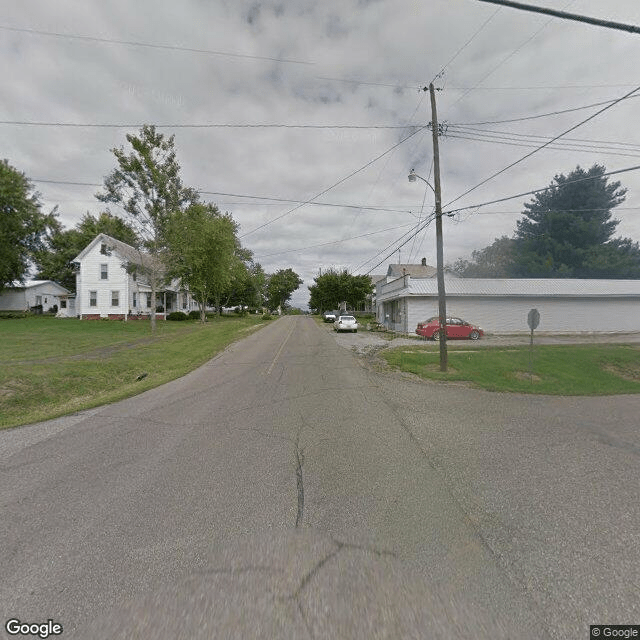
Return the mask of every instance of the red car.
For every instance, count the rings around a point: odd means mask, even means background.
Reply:
[[[476,340],[485,334],[482,329],[459,318],[453,317],[449,317],[446,323],[446,335],[447,339],[467,339]],[[425,321],[418,324],[415,333],[427,339],[439,340],[439,321],[438,317],[432,317]]]

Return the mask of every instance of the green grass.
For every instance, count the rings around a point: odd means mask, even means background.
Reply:
[[[86,321],[40,317],[0,320],[0,428],[35,422],[129,397],[184,375],[210,359],[229,344],[265,324],[259,316],[216,318],[203,325],[198,322],[173,322],[159,321],[156,334],[152,335],[147,321]],[[136,377],[146,374],[141,381]]]
[[[492,391],[514,392],[557,395],[607,395],[640,392],[640,345],[607,345],[535,346],[533,350],[532,377],[530,373],[530,347],[491,348],[457,347],[448,350],[449,371],[443,374],[439,369],[439,346],[429,348],[419,347],[407,347],[390,350],[381,354],[391,366],[413,373],[426,379],[452,381],[466,381],[477,387]]]

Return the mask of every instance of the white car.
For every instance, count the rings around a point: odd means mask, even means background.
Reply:
[[[350,315],[340,315],[334,323],[334,330],[338,332],[343,331],[350,331],[357,332],[358,328],[358,324],[355,317]]]

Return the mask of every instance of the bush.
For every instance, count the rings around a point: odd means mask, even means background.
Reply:
[[[195,320],[199,320],[200,318],[200,311],[194,310],[193,310],[189,312],[188,317],[190,319]]]
[[[267,313],[263,313],[262,318],[260,319],[265,320],[270,320],[274,317],[271,314]]]
[[[183,321],[188,319],[188,316],[184,313],[180,311],[176,311],[169,313],[167,317],[167,320],[172,321]]]

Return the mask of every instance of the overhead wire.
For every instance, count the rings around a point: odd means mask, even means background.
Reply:
[[[536,153],[547,147],[554,142],[588,122],[630,96],[640,90],[640,85],[616,100],[612,103],[604,107],[580,122],[561,133],[538,147],[529,153],[508,165],[499,171],[493,174],[447,203],[444,207],[447,207],[486,183],[527,159]]]
[[[392,231],[409,226],[416,226],[413,224],[406,224],[378,230],[334,241],[325,242],[287,250],[255,256],[256,259],[260,259],[277,255],[281,255],[289,253],[293,253],[310,249],[343,243],[353,240],[367,237],[381,233]]]
[[[614,103],[618,101],[618,99],[610,99],[612,100],[601,101],[578,107],[570,108],[528,116],[520,116],[515,118],[496,120],[472,122],[468,123],[452,123],[459,126],[474,126],[498,124],[504,124],[531,120],[560,115],[577,111],[589,109],[595,107]],[[640,96],[630,96],[626,99],[631,99],[640,98]]]
[[[528,38],[506,56],[486,74],[471,88],[466,91],[449,106],[452,107],[464,99],[471,91],[477,87],[514,56],[541,33],[548,25],[553,20],[550,18],[537,30]],[[566,8],[575,2],[575,0],[570,0],[565,7]]]
[[[280,220],[313,201],[351,178],[370,166],[421,131],[426,127],[421,127],[416,129],[411,133],[403,138],[397,143],[370,161],[333,184],[302,203],[278,216],[262,224],[239,236],[241,239],[271,224]]]
[[[136,41],[130,41],[75,34],[61,33],[34,29],[14,27],[6,25],[0,25],[1,30],[30,34],[35,35],[93,42],[97,42],[103,44],[115,44],[147,48],[178,51],[244,59],[261,60],[272,62],[277,62],[301,65],[313,65],[313,62],[283,58],[245,54],[230,52],[172,45],[152,43]]]

